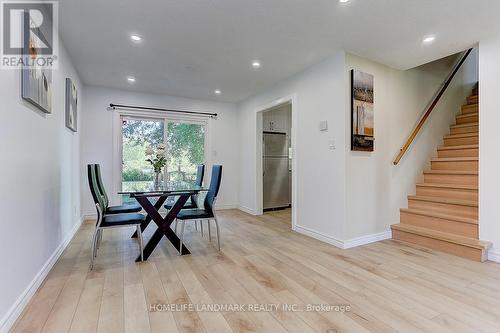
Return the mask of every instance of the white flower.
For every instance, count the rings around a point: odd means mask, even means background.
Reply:
[[[166,148],[165,144],[159,144],[157,148],[159,150],[165,150]]]
[[[145,156],[149,156],[154,154],[154,151],[152,147],[147,147],[146,150],[145,154],[147,155]]]

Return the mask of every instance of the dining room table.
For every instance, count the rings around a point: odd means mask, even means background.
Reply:
[[[119,195],[124,195],[136,200],[142,207],[147,214],[145,219],[141,224],[141,230],[144,231],[152,221],[156,224],[156,229],[151,237],[146,244],[143,251],[143,260],[147,260],[164,236],[175,247],[180,254],[185,255],[191,254],[189,250],[185,245],[181,243],[179,238],[171,227],[177,216],[185,204],[192,196],[208,191],[208,189],[186,182],[181,181],[179,182],[169,182],[163,183],[157,186],[147,183],[140,185],[118,192]],[[160,211],[168,198],[173,202],[172,208],[163,217]],[[133,238],[137,237],[137,232],[134,231]],[[140,255],[135,261],[141,261]]]

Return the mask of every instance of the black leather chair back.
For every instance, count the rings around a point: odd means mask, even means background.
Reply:
[[[204,205],[205,210],[213,213],[213,207],[214,203],[219,191],[221,183],[222,175],[222,165],[213,165],[209,189],[205,198]]]
[[[101,175],[100,166],[99,164],[95,164],[94,166],[95,170],[95,175],[99,191],[103,197],[104,201],[105,207],[103,207],[104,210],[108,208],[109,204],[109,199],[105,190],[102,179]]]
[[[98,216],[98,220],[102,217],[100,213],[104,214],[105,205],[104,198],[101,194],[98,187],[95,172],[95,165],[93,164],[88,164],[87,167],[88,181],[90,190],[95,204],[99,204],[100,208],[101,208],[102,212],[97,211]]]
[[[197,166],[197,172],[196,176],[195,185],[200,186],[202,186],[203,182],[204,176],[205,165],[203,164]]]
[[[197,166],[197,170],[195,184],[197,186],[202,186],[203,184],[204,175],[205,165],[203,164]],[[199,197],[195,194],[196,195],[192,195],[190,199],[191,200],[191,204],[195,206],[196,207],[198,206],[197,201],[197,197]]]

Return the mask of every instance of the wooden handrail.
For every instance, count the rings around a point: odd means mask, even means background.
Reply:
[[[450,84],[452,80],[467,58],[473,49],[466,50],[464,55],[459,62],[455,67],[451,74],[445,82],[439,92],[434,98],[434,99],[423,115],[414,129],[400,150],[393,162],[394,166],[398,164],[409,148],[428,118],[432,112],[442,96]]]

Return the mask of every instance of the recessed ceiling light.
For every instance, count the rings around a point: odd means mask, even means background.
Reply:
[[[130,83],[135,83],[136,79],[134,78],[136,77],[131,76],[127,77],[127,81]]]
[[[260,62],[258,61],[253,61],[252,63],[252,67],[256,69],[260,68],[261,66]]]
[[[346,3],[350,1],[351,0],[339,0],[340,3]]]
[[[423,39],[423,43],[431,43],[435,40],[435,36],[428,36]]]
[[[135,42],[139,42],[142,41],[142,37],[138,35],[134,34],[132,34],[131,36],[130,34],[130,39]]]
[[[221,90],[217,89],[213,92],[217,95],[220,95],[221,94]]]

